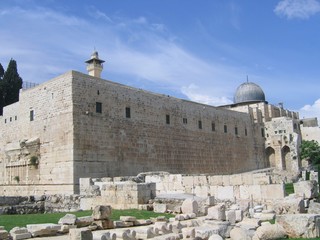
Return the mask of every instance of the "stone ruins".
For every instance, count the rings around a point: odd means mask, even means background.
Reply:
[[[320,134],[317,119],[299,119],[298,113],[267,103],[263,90],[257,84],[250,82],[243,83],[236,90],[233,104],[216,107],[149,92],[105,80],[100,78],[103,62],[95,51],[87,63],[88,74],[71,71],[42,84],[20,92],[19,102],[6,106],[0,119],[0,214],[17,214],[55,212],[67,212],[93,209],[93,215],[80,219],[69,213],[56,224],[28,225],[24,228],[14,228],[8,233],[5,229],[0,230],[0,239],[26,239],[31,237],[53,236],[58,235],[56,239],[86,240],[97,239],[224,239],[241,240],[278,239],[284,237],[320,237],[320,207],[318,201],[318,173],[309,170],[307,165],[303,165],[299,156],[301,140],[320,140]],[[155,219],[138,220],[131,216],[124,216],[118,221],[110,221],[111,208],[120,209],[136,208],[163,213],[172,213],[176,216],[168,220],[162,217]],[[285,190],[285,183],[294,183],[294,194],[288,195]]]

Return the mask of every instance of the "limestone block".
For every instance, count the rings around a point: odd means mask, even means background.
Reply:
[[[217,199],[222,200],[233,200],[234,198],[234,191],[233,186],[218,186],[216,195],[215,195]]]
[[[261,199],[261,190],[260,185],[242,185],[244,186],[240,186],[240,199],[245,199],[252,200],[250,199],[259,200]]]
[[[59,231],[57,232],[60,233],[69,233],[69,230],[74,228],[78,228],[77,227],[76,225],[61,225],[61,227]]]
[[[208,208],[208,212],[207,217],[209,219],[213,219],[222,221],[226,220],[225,207],[225,205],[223,204],[216,204],[218,205]]]
[[[257,173],[253,175],[253,185],[264,185],[271,184],[271,178],[270,176],[265,174],[266,173]]]
[[[271,200],[282,199],[284,198],[286,193],[285,192],[285,188],[284,184],[270,184],[268,185],[261,185],[261,199],[267,199]]]
[[[159,213],[165,213],[167,210],[167,206],[166,204],[158,203],[153,203],[153,206],[154,212]]]
[[[136,237],[139,239],[147,239],[152,238],[159,235],[159,230],[152,227],[145,227],[143,228],[136,228]]]
[[[226,220],[230,222],[230,224],[235,224],[236,222],[236,215],[235,210],[228,210],[225,212],[226,218]]]
[[[277,215],[283,214],[287,214],[304,213],[306,212],[304,205],[304,201],[303,198],[296,195],[288,195],[290,196],[283,198],[285,199],[275,201],[273,207],[274,210]]]
[[[197,201],[196,201],[192,199],[187,199],[183,201],[181,208],[182,213],[186,214],[191,213],[199,214],[198,213],[198,209],[199,207]]]
[[[69,239],[72,240],[93,240],[93,236],[91,231],[86,228],[79,228],[77,229],[70,229],[69,234]]]
[[[136,219],[138,220],[134,221],[134,226],[144,226],[152,224],[152,221],[149,219]]]
[[[236,222],[241,222],[243,219],[243,211],[240,209],[236,210],[235,211],[235,218]]]
[[[99,230],[108,229],[113,229],[114,227],[113,221],[108,219],[103,219],[105,220],[97,220],[93,221],[93,224],[97,226]]]
[[[58,224],[65,225],[75,225],[77,217],[73,214],[66,214],[65,216],[59,219]]]
[[[108,233],[104,233],[101,237],[101,240],[116,240],[117,236],[115,233],[114,233],[106,232]]]
[[[275,213],[264,213],[260,212],[262,213],[254,213],[253,217],[262,221],[263,223],[263,221],[267,221],[274,220],[275,218]]]
[[[259,219],[249,218],[244,218],[241,222],[237,223],[236,226],[241,228],[247,231],[250,230],[255,230],[261,225],[261,221]]]
[[[308,209],[308,213],[311,214],[320,214],[320,203],[314,201],[310,201]]]
[[[56,235],[59,230],[60,230],[61,226],[58,224],[47,223],[45,224],[29,224],[26,226],[28,230],[32,235],[32,237],[45,236],[52,236]]]
[[[92,216],[94,220],[98,220],[109,219],[109,218],[111,215],[112,211],[111,206],[107,205],[99,205],[95,207],[94,208],[92,214]]]
[[[199,186],[195,186],[194,192],[196,196],[202,197],[205,198],[209,195],[209,189],[210,189],[208,185],[197,185]]]
[[[9,239],[9,233],[5,230],[0,230],[0,239],[6,240]]]
[[[132,216],[120,216],[120,220],[126,222],[136,222],[137,221],[136,217]]]
[[[136,240],[136,233],[133,229],[133,231],[128,230],[122,233],[122,239],[125,240]]]
[[[117,228],[131,227],[135,224],[133,222],[129,222],[117,221],[113,221],[114,227]]]
[[[230,175],[222,175],[223,186],[227,186],[231,185],[230,182]]]
[[[78,217],[76,221],[76,224],[78,228],[85,227],[91,225],[91,224],[94,220],[92,216],[85,216],[81,217]]]
[[[185,227],[187,228],[182,228],[181,231],[184,239],[189,238],[194,239],[195,237],[195,228],[193,227]]]
[[[291,238],[313,238],[320,237],[320,215],[314,214],[287,214],[283,215],[277,215],[276,218],[276,223],[277,223],[283,227],[287,235]]]
[[[208,224],[197,227],[195,227],[195,236],[203,239],[207,239],[211,236],[215,234],[217,234],[221,236],[221,237],[225,237],[226,233],[228,229],[228,225],[224,224],[218,224],[206,225]]]
[[[287,235],[284,229],[281,225],[277,224],[273,224],[267,223],[257,228],[257,229],[252,239],[253,240],[273,240],[282,239],[286,237]]]
[[[233,240],[251,240],[251,238],[252,237],[248,236],[247,230],[246,232],[244,229],[238,227],[234,227],[230,232],[230,239]]]
[[[209,240],[224,240],[221,236],[217,234],[215,234],[211,235],[208,239]]]
[[[231,174],[230,181],[230,185],[235,186],[239,185],[243,185],[242,174],[233,174],[232,176]]]
[[[176,240],[181,239],[179,234],[173,233],[164,235],[160,236],[157,236],[152,239],[154,240]]]
[[[217,175],[213,176],[209,176],[209,184],[212,186],[222,186],[223,184],[223,176],[221,175]]]
[[[253,174],[244,173],[243,175],[242,173],[242,177],[243,185],[253,185]]]
[[[294,191],[298,196],[308,198],[306,199],[314,198],[318,196],[318,186],[316,181],[300,181],[293,184],[294,188]]]
[[[193,188],[194,186],[194,181],[193,176],[182,176],[182,185],[185,187]]]
[[[215,200],[214,196],[208,196],[206,200],[206,205],[209,206],[213,206],[215,204]]]

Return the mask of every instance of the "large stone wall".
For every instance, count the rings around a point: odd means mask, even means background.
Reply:
[[[57,189],[53,192],[73,192],[74,185],[73,170],[73,130],[72,109],[73,109],[71,85],[72,85],[72,74],[69,72],[34,88],[20,92],[19,102],[8,106],[4,108],[3,116],[0,116],[0,129],[1,133],[0,146],[0,190],[3,195],[19,195],[40,194],[53,193],[52,190]],[[36,155],[38,163],[36,166],[30,165],[30,158]],[[31,111],[33,111],[33,119],[31,122]]]
[[[249,114],[232,111],[152,93],[71,71],[36,87],[20,92],[20,102],[4,107],[4,114],[0,118],[0,129],[2,136],[0,142],[0,190],[5,196],[56,193],[73,193],[79,191],[78,181],[82,177],[97,177],[127,175],[133,175],[147,171],[169,171],[173,173],[190,173],[227,174],[238,173],[265,167],[264,139],[261,135],[261,126],[253,122]],[[37,157],[38,163],[35,167],[29,162],[32,156]],[[96,112],[96,102],[101,105],[101,113]],[[130,117],[126,116],[126,107],[128,112],[130,107]],[[33,110],[33,120],[29,119]]]
[[[151,171],[169,171],[175,173],[195,173],[228,174],[246,171],[264,167],[264,139],[260,133],[260,129],[252,121],[248,114],[231,111],[175,98],[164,95],[155,94],[77,73],[73,73],[74,79],[73,89],[75,142],[74,147],[76,172],[78,177],[97,177],[125,175],[135,175],[140,172]],[[102,104],[102,113],[96,113],[96,101]],[[126,108],[130,108],[130,118],[126,118]],[[198,127],[201,120],[202,130]],[[226,125],[227,133],[223,132]],[[170,117],[170,123],[165,122]],[[214,123],[214,132],[211,128]]]

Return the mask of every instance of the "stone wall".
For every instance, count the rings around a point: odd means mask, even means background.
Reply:
[[[175,98],[165,95],[156,94],[71,71],[43,84],[21,92],[19,102],[4,108],[4,114],[0,118],[0,131],[2,135],[0,143],[0,192],[7,196],[37,194],[71,193],[79,192],[79,178],[88,177],[112,177],[122,175],[133,175],[147,171],[169,171],[173,173],[200,174],[227,174],[238,173],[265,167],[264,139],[261,135],[261,126],[252,122],[250,115]],[[38,158],[37,166],[30,165],[30,160],[33,156]]]
[[[264,139],[248,114],[231,111],[175,98],[165,95],[155,94],[77,73],[73,73],[74,79],[73,89],[74,109],[74,121],[75,141],[74,145],[75,165],[77,177],[97,177],[125,175],[135,175],[140,172],[151,171],[169,171],[173,173],[193,173],[224,174],[237,173],[264,167]],[[96,103],[101,104],[101,113],[96,113]],[[130,108],[130,117],[125,114]]]
[[[53,193],[51,186],[59,192],[74,192],[73,161],[73,130],[72,109],[73,109],[71,85],[72,85],[72,74],[69,72],[43,84],[20,92],[20,102],[4,107],[3,116],[0,116],[0,130],[1,134],[0,145],[0,189],[2,195],[24,195]],[[34,166],[29,163],[32,156],[37,157],[38,165]],[[33,144],[28,146],[28,141]]]

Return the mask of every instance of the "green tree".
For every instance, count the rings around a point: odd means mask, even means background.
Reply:
[[[22,87],[22,79],[19,75],[17,69],[17,64],[15,60],[11,59],[8,65],[8,67],[5,73],[4,73],[2,81],[4,86],[3,85],[4,92],[3,90],[4,102],[4,106],[14,103],[18,101],[19,101],[19,92]]]
[[[4,102],[3,87],[4,89],[3,83],[4,69],[2,65],[1,64],[0,62],[0,115],[4,114],[3,113]]]
[[[301,146],[300,158],[308,160],[312,165],[316,165],[320,164],[320,147],[318,142],[314,140],[309,141],[303,140]]]

